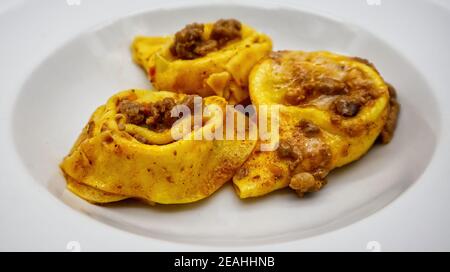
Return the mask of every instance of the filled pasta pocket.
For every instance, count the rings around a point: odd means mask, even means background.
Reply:
[[[241,102],[248,98],[248,75],[255,64],[272,51],[272,43],[269,37],[234,19],[222,20],[211,23],[201,24],[197,23],[189,24],[172,36],[160,37],[150,37],[140,36],[135,38],[131,47],[134,61],[142,67],[146,72],[153,85],[156,89],[191,94],[197,94],[203,97],[215,95],[223,97],[232,104]]]
[[[108,203],[130,198],[142,199],[150,203],[172,204],[193,202],[204,198],[212,194],[230,179],[251,153],[256,144],[256,140],[224,140],[208,137],[207,134],[223,132],[225,106],[227,102],[224,98],[213,96],[203,99],[199,105],[194,103],[196,97],[188,95],[162,91],[129,90],[117,94],[110,98],[107,103],[96,110],[85,127],[69,154],[60,165],[68,183],[68,189],[84,199],[94,203]],[[208,109],[208,113],[197,118],[195,114],[189,114],[195,107],[204,112]]]
[[[250,94],[252,102],[257,105],[279,106],[279,134],[275,140],[278,144],[277,149],[270,152],[254,152],[234,178],[234,185],[238,194],[242,198],[259,196],[289,186],[302,196],[306,193],[320,190],[326,183],[326,177],[331,170],[356,160],[366,153],[378,137],[385,143],[389,142],[394,131],[399,108],[393,87],[386,83],[372,64],[363,59],[339,55],[328,52],[279,51],[274,53],[256,66],[250,76]]]

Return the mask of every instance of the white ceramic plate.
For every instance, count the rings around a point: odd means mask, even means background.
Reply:
[[[64,218],[67,214],[84,219],[72,227],[84,229],[96,228],[103,224],[109,225],[111,234],[104,240],[129,233],[152,240],[170,241],[174,244],[218,246],[269,246],[284,242],[320,239],[324,234],[362,220],[381,209],[389,209],[390,203],[407,190],[424,181],[421,177],[436,157],[436,151],[447,138],[441,133],[449,117],[443,114],[442,97],[448,98],[448,94],[440,93],[439,88],[430,82],[434,79],[430,70],[426,71],[400,49],[393,46],[391,42],[376,35],[363,26],[303,8],[272,4],[257,5],[213,4],[176,5],[163,9],[148,9],[132,15],[122,14],[115,20],[73,36],[61,46],[47,52],[39,64],[34,65],[20,87],[14,93],[15,100],[6,120],[11,137],[1,145],[12,146],[18,162],[25,167],[6,170],[11,172],[21,170],[29,174],[28,181],[22,190],[28,190],[31,196],[39,194],[39,199],[50,198],[53,205],[65,206],[50,218]],[[261,198],[241,201],[234,193],[229,183],[211,197],[195,204],[150,207],[133,201],[128,201],[104,207],[89,204],[67,191],[58,164],[67,153],[87,119],[96,107],[118,91],[131,88],[150,88],[145,75],[130,59],[129,45],[135,35],[162,35],[175,32],[189,22],[203,22],[230,17],[237,18],[272,37],[275,49],[326,50],[367,58],[373,62],[386,80],[396,86],[402,107],[399,123],[394,140],[388,146],[377,146],[359,161],[332,173],[328,178],[329,184],[319,193],[300,199],[288,190],[283,190]],[[106,248],[97,242],[86,246],[95,249]],[[34,203],[45,212],[48,204]],[[73,237],[76,242],[90,233],[86,230],[79,238]],[[447,239],[444,245],[436,245],[436,249],[450,246]],[[22,191],[10,191],[19,199]],[[134,249],[133,242],[123,247],[114,247]],[[438,168],[435,172],[436,177],[443,177],[441,172]],[[383,9],[384,2],[378,7],[366,6],[373,9]],[[3,207],[1,212],[14,213],[14,209],[7,210]],[[2,189],[7,188],[7,181],[2,179]],[[364,250],[366,240],[362,240],[360,249]],[[405,204],[403,214],[412,207]],[[434,66],[436,70],[449,68]],[[83,214],[93,219],[87,221]],[[323,245],[323,249],[334,248]],[[13,208],[18,202],[10,203]],[[398,223],[397,228],[405,227]],[[45,228],[41,221],[40,228]]]

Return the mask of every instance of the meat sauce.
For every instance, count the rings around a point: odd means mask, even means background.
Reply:
[[[321,97],[328,96],[333,97],[332,103],[330,103],[329,108],[335,115],[347,118],[356,116],[362,107],[371,100],[379,97],[378,91],[374,88],[371,80],[359,68],[343,65],[337,66],[337,64],[329,63],[319,63],[318,65],[330,66],[335,65],[331,68],[332,72],[336,72],[339,76],[334,76],[333,74],[316,71],[315,68],[304,68],[296,59],[288,61],[287,67],[289,67],[287,77],[289,83],[284,98],[285,102],[290,105],[307,105],[316,99]],[[355,60],[374,67],[371,63],[364,59],[354,58]],[[276,53],[273,57],[277,58]]]
[[[194,95],[188,95],[183,100],[178,103],[172,98],[165,98],[159,101],[152,103],[143,103],[134,101],[126,98],[118,102],[117,108],[117,112],[126,117],[126,123],[132,124],[146,128],[156,132],[161,132],[171,128],[174,123],[180,118],[178,117],[172,117],[171,114],[172,109],[177,105],[185,105],[192,110],[193,107]],[[134,137],[139,141],[146,144],[148,143],[143,136],[136,134]],[[118,122],[120,131],[125,129],[123,123]]]
[[[325,108],[333,113],[332,120],[339,120],[356,116],[367,103],[379,97],[380,93],[373,85],[370,78],[359,69],[354,67],[334,66],[338,71],[339,79],[333,78],[331,73],[318,72],[311,68],[306,68],[293,61],[288,64],[291,69],[284,80],[288,84],[281,87],[287,87],[284,98],[287,105],[311,105],[320,98],[324,101],[326,96],[329,102]],[[326,183],[325,177],[329,173],[332,156],[331,149],[321,138],[321,129],[311,122],[304,120],[298,124],[298,130],[285,139],[281,140],[277,152],[280,159],[287,160],[290,171],[290,181],[289,186],[297,192],[302,197],[305,193],[319,191]],[[390,99],[388,117],[379,137],[380,143],[388,143],[392,138],[395,129],[400,108],[394,87],[388,84]],[[273,54],[272,56],[278,65],[285,65],[280,61],[281,54]],[[355,58],[353,59],[370,66],[376,70],[372,63],[364,59]]]
[[[240,22],[234,19],[220,19],[214,23],[209,39],[204,39],[204,24],[193,23],[186,26],[175,34],[174,42],[170,48],[171,54],[180,59],[186,60],[190,60],[205,56],[209,53],[218,50],[227,44],[229,41],[239,39],[241,38],[241,29],[242,27]]]
[[[330,148],[321,138],[321,129],[311,122],[303,119],[298,125],[296,130],[289,139],[281,140],[277,151],[278,155],[281,159],[287,160],[290,172],[290,187],[296,191],[300,197],[306,193],[318,191],[326,184],[325,177],[328,174],[332,157]]]

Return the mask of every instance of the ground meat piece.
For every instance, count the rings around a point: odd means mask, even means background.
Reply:
[[[398,116],[400,109],[400,104],[398,103],[395,89],[392,85],[388,84],[389,92],[390,96],[389,105],[389,111],[387,119],[385,124],[379,136],[381,143],[386,144],[390,142],[392,140],[393,136],[397,123]]]
[[[142,123],[145,119],[145,115],[141,112],[141,104],[133,101],[127,100],[123,100],[119,102],[118,107],[118,111],[119,113],[123,113],[127,118],[127,122],[133,124],[138,124]]]
[[[163,100],[153,103],[140,103],[132,101],[126,100],[122,100],[118,105],[118,113],[123,114],[126,118],[127,122],[136,125],[140,126],[144,126],[155,131],[161,131],[170,128],[177,119],[177,118],[171,116],[171,111],[174,106],[176,106],[176,101],[172,98],[164,98]]]
[[[177,119],[176,117],[171,117],[171,110],[176,104],[173,98],[164,98],[163,100],[152,104],[147,105],[147,109],[150,114],[147,118],[145,122],[150,128],[156,131],[161,131],[170,128]]]
[[[220,46],[221,46],[225,45],[228,41],[241,38],[241,28],[242,28],[241,24],[238,20],[232,19],[219,19],[213,26],[213,28],[211,32],[211,39],[213,39],[217,41],[219,45]]]
[[[308,93],[313,93],[317,95],[325,94],[326,95],[337,95],[346,94],[348,91],[346,87],[346,84],[340,81],[336,80],[332,78],[324,78],[319,80],[305,83],[302,88]]]
[[[286,142],[280,142],[278,149],[278,153],[280,157],[285,158],[285,157],[289,157],[291,150],[291,146]]]
[[[204,30],[204,25],[202,24],[195,23],[187,25],[175,34],[174,42],[170,48],[171,54],[180,59],[189,60],[204,56],[211,52],[218,50],[220,47],[225,45],[228,41],[242,37],[241,36],[241,24],[239,21],[232,19],[225,20],[221,19],[214,24],[211,32],[210,39],[206,40],[203,38]]]
[[[299,126],[304,135],[309,138],[309,137],[313,137],[318,135],[320,132],[320,128],[311,122],[307,120],[302,120],[299,124]]]
[[[302,143],[302,159],[299,163],[294,170],[294,173],[307,172],[311,172],[315,171],[319,169],[327,169],[331,163],[332,155],[331,151],[329,146],[319,138],[309,138]]]
[[[312,174],[305,172],[301,173],[299,173],[293,176],[290,181],[289,186],[291,188],[296,191],[299,196],[303,196],[306,193],[311,192],[315,192],[319,190],[323,187],[323,182],[319,180],[316,180]]]
[[[354,117],[359,111],[361,107],[361,103],[358,99],[347,96],[343,96],[341,97],[340,97],[334,101],[334,108],[336,113],[342,116],[347,117]]]
[[[171,53],[175,56],[181,59],[186,59],[186,60],[198,58],[199,54],[195,52],[196,47],[203,42],[203,38],[204,26],[203,24],[194,23],[185,26],[182,30],[178,31],[175,35],[175,39],[173,44],[170,48]]]
[[[320,169],[316,169],[312,174],[316,179],[317,180],[321,180],[322,182],[326,182],[325,177],[329,174],[329,170],[322,168],[318,168]]]
[[[303,82],[305,75],[301,75],[297,77],[297,82],[292,86],[289,89],[285,94],[284,98],[287,103],[293,105],[298,105],[306,100],[311,97],[317,97],[321,95],[340,95],[349,93],[347,87],[345,83],[331,78],[325,78],[318,80]],[[298,73],[302,73],[300,69]]]
[[[315,185],[315,180],[314,176],[309,173],[305,172],[301,173],[298,173],[292,177],[290,182],[289,187],[295,190],[301,190],[306,193],[309,189]]]
[[[195,53],[200,56],[204,56],[213,51],[216,51],[218,48],[218,42],[214,40],[207,40],[197,44],[197,45],[194,50],[194,54]]]
[[[297,160],[301,158],[301,152],[298,148],[298,147],[292,145],[286,141],[281,141],[278,148],[278,155],[282,158],[288,158],[292,159]]]

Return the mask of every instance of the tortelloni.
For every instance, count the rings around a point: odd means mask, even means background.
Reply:
[[[223,97],[231,104],[240,103],[248,98],[248,78],[251,70],[255,64],[270,53],[272,49],[272,43],[269,37],[256,31],[250,27],[233,19],[219,20],[214,23],[201,24],[195,23],[188,25],[173,36],[161,37],[149,37],[139,36],[135,38],[131,47],[134,61],[142,67],[148,74],[153,86],[157,89],[189,94],[197,94],[203,97],[215,95]]]
[[[223,123],[223,115],[212,111],[202,119],[200,127],[193,127],[193,116],[182,118],[173,117],[170,113],[177,104],[193,108],[193,96],[162,91],[127,90],[119,93],[110,98],[107,103],[95,111],[70,152],[60,165],[66,177],[68,189],[82,198],[94,203],[105,203],[118,201],[128,198],[138,198],[148,202],[165,204],[194,202],[210,195],[231,179],[235,172],[245,161],[256,145],[256,140],[237,140],[195,139],[194,135],[201,135],[207,131],[217,131]],[[211,96],[203,100],[202,108],[213,104],[219,109],[224,109],[227,103],[226,99],[216,96]],[[175,139],[171,130],[187,126],[193,128]]]
[[[233,179],[235,189],[241,198],[260,196],[281,188],[289,186],[302,197],[305,193],[319,191],[326,183],[325,178],[331,170],[356,160],[366,153],[379,136],[384,143],[390,142],[400,107],[396,100],[394,89],[384,81],[373,65],[364,59],[348,57],[326,52],[279,51],[273,53],[254,68],[250,76],[250,98],[255,105],[280,105],[279,116],[279,148],[270,152],[254,152]]]

